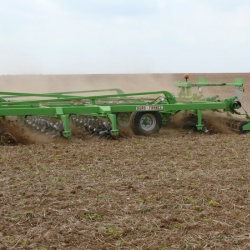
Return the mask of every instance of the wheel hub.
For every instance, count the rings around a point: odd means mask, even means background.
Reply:
[[[150,114],[146,114],[142,116],[141,121],[141,126],[144,128],[142,129],[149,131],[153,129],[151,128],[154,128],[156,124],[156,121],[154,116]]]

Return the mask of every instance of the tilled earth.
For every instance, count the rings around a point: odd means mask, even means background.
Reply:
[[[250,249],[250,175],[249,171],[250,159],[249,147],[250,134],[235,134],[222,127],[212,126],[209,133],[190,133],[179,128],[162,128],[159,134],[150,137],[134,136],[128,132],[121,138],[114,140],[91,138],[87,134],[79,137],[75,136],[67,140],[60,139],[52,140],[32,133],[27,137],[27,130],[20,129],[19,133],[12,127],[9,132],[9,145],[2,144],[0,154],[0,249],[127,249]],[[224,95],[229,94],[229,90],[220,89]],[[242,103],[248,106],[247,94]],[[223,75],[216,75],[217,79]],[[250,88],[246,83],[246,90]],[[213,119],[209,115],[211,124]]]

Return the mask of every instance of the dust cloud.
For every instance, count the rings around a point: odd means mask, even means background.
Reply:
[[[25,145],[38,143],[48,143],[56,140],[56,138],[52,138],[45,135],[46,134],[39,133],[27,127],[23,124],[21,120],[15,117],[9,117],[5,120],[0,119],[0,133],[1,139],[0,144],[5,145],[16,145],[20,144]]]
[[[103,89],[118,88],[122,89],[125,93],[134,92],[139,92],[164,90],[173,91],[173,79],[171,74],[140,74],[136,75],[122,74],[118,74],[116,75],[26,75],[0,76],[0,91],[5,91],[39,93],[73,91],[90,90]]]
[[[184,81],[183,74],[102,74],[94,75],[91,74],[87,75],[4,75],[0,76],[0,91],[29,92],[40,93],[55,92],[74,91],[98,89],[116,88],[120,88],[126,92],[135,92],[156,91],[165,90],[174,93],[178,93],[178,88],[174,86],[174,82]],[[205,77],[208,82],[233,82],[235,77],[243,77],[247,89],[250,83],[250,73],[234,73],[230,74],[190,74],[189,81],[196,83],[199,77]],[[225,97],[233,96],[234,92],[233,87],[205,87],[203,90],[204,95],[207,96],[220,93],[220,96]],[[195,87],[192,91],[196,91]]]
[[[218,113],[211,111],[204,111],[203,114],[203,123],[209,134],[218,134],[216,133],[223,134],[230,134],[234,133],[225,125],[221,124],[220,120],[227,115]],[[188,130],[192,131],[197,123],[197,117],[192,112],[188,112],[182,111],[177,114],[171,117],[170,120],[169,124],[167,126],[168,128],[175,129],[181,129]]]

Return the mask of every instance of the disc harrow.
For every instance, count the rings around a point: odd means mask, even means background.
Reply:
[[[242,92],[243,88],[243,80],[240,78],[235,79],[235,83],[207,83],[204,78],[195,84],[188,82],[186,77],[186,82],[177,84],[181,89],[179,96],[182,100],[178,102],[173,94],[165,90],[159,91],[147,92],[125,93],[119,89],[111,89],[48,93],[42,94],[32,93],[0,92],[0,115],[3,121],[6,117],[17,116],[23,118],[25,124],[37,131],[53,137],[61,136],[66,138],[72,136],[72,126],[73,126],[91,136],[103,137],[107,139],[112,139],[119,135],[119,127],[130,128],[137,135],[149,136],[158,133],[163,126],[169,123],[171,117],[182,111],[193,114],[192,123],[193,131],[209,131],[204,123],[203,114],[204,111],[209,111],[245,116],[245,120],[223,119],[220,121],[234,131],[243,132],[250,130],[250,118],[246,111],[242,114],[238,111],[243,107],[237,96],[226,98],[220,100],[217,96],[204,98],[203,96],[196,98],[191,98],[191,87],[214,86],[234,86],[237,90]],[[115,92],[115,93],[108,94],[105,92]]]
[[[61,135],[61,131],[63,131],[63,125],[62,121],[56,121],[56,122],[42,117],[30,116],[26,116],[24,120],[27,125],[35,130],[50,136],[53,137],[59,136]]]
[[[74,124],[76,128],[80,130],[85,132],[86,134],[90,134],[91,138],[93,136],[103,137],[107,139],[113,139],[113,138],[111,134],[111,127],[109,122],[88,116],[81,116],[74,115],[70,116],[70,123]],[[55,119],[48,119],[41,117],[31,116],[27,116],[24,120],[26,125],[34,129],[35,130],[50,136],[53,138],[57,136],[62,136],[62,133],[64,129],[63,124],[63,122],[59,120],[55,121]]]
[[[77,128],[84,131],[92,137],[93,136],[104,137],[107,139],[113,139],[113,138],[111,134],[111,127],[109,122],[89,116],[81,116],[73,115],[70,117],[70,121],[74,124],[75,124]]]

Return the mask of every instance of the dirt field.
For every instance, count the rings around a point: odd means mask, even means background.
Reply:
[[[127,133],[125,137],[114,140],[91,138],[87,135],[65,139],[52,140],[37,134],[30,134],[29,145],[0,145],[0,250],[9,249],[35,249],[39,250],[62,249],[68,250],[77,249],[135,249],[241,249],[250,249],[250,137],[250,133],[238,135],[220,127],[210,133],[189,133],[179,128],[162,128],[159,134],[150,137],[136,136]],[[127,91],[164,90],[177,92],[172,86],[174,82],[183,80],[182,74],[158,74],[154,75],[44,76],[0,76],[0,91],[42,92],[108,88],[119,87]],[[250,73],[240,74],[190,74],[190,80],[195,82],[200,77],[206,77],[208,81],[233,82],[234,77],[243,77],[246,91],[241,104],[250,112]],[[212,88],[204,89],[204,95],[218,94],[222,97],[230,97],[234,95],[234,88]],[[24,137],[20,134],[20,142],[25,142]]]

